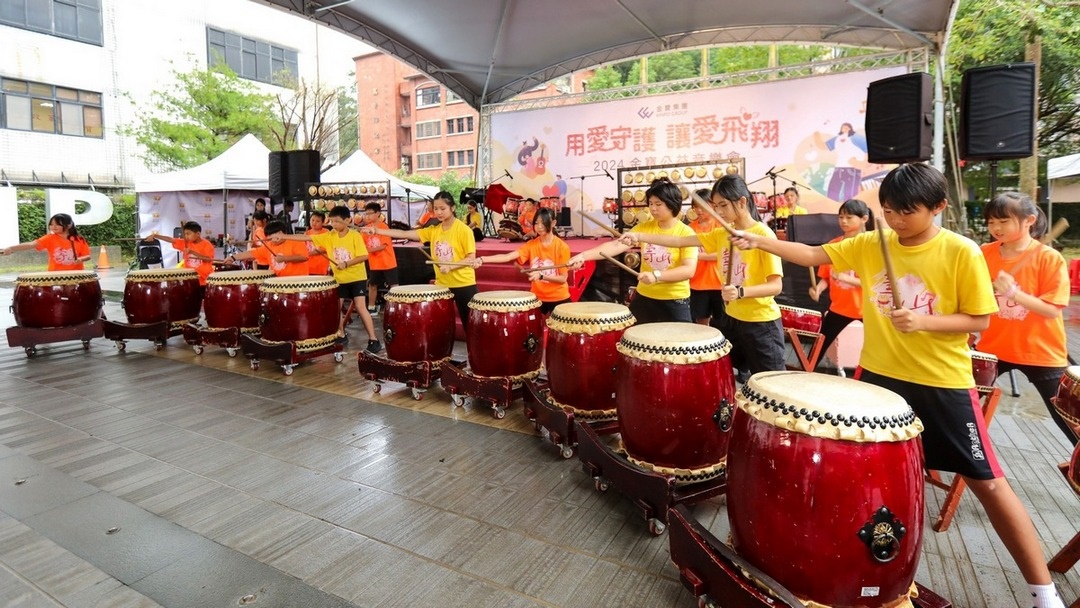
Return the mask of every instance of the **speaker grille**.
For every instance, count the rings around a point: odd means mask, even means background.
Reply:
[[[1035,132],[1035,65],[1031,63],[1020,63],[969,69],[962,76],[962,88],[960,135],[960,157],[967,160],[1000,160],[1029,157],[1033,153]]]
[[[931,76],[926,73],[913,73],[875,81],[868,85],[866,123],[867,149],[868,161],[875,163],[900,163],[924,161],[932,156],[932,115]]]

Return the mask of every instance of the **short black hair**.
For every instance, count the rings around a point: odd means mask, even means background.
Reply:
[[[382,212],[382,207],[380,203],[374,201],[368,202],[365,206],[365,211],[371,211]]]
[[[198,233],[201,233],[201,225],[194,221],[187,221],[182,225],[182,229],[186,231],[190,231]]]
[[[677,216],[680,213],[682,205],[682,194],[678,186],[666,178],[661,178],[653,181],[645,193],[646,201],[651,197],[655,196],[658,199],[670,210],[673,216]]]
[[[347,221],[351,219],[351,212],[347,207],[342,205],[338,205],[329,210],[328,216],[332,218],[336,218],[341,219]]]
[[[257,220],[261,221],[268,220],[270,216],[267,212],[263,211],[255,211],[252,215],[253,220]]]
[[[937,209],[940,203],[947,200],[947,180],[941,172],[928,164],[920,163],[912,163],[898,165],[886,175],[879,188],[879,198],[881,205],[895,211],[910,212],[921,206],[931,210]]]
[[[265,234],[268,236],[279,233],[282,233],[286,231],[286,226],[284,222],[279,220],[275,220],[268,222],[264,230]]]

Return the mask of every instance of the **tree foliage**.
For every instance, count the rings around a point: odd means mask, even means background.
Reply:
[[[246,134],[251,133],[265,143],[273,142],[270,127],[274,121],[271,109],[272,97],[258,92],[254,85],[238,76],[224,64],[207,69],[198,66],[182,71],[174,67],[171,71],[173,82],[164,89],[153,93],[149,104],[138,109],[136,123],[120,127],[121,134],[133,135],[144,151],[141,157],[148,167],[163,170],[173,170],[194,167],[216,157]]]

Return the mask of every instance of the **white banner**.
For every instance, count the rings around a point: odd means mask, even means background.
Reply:
[[[19,222],[17,206],[17,189],[14,187],[0,187],[0,247],[6,247],[15,245],[19,243]]]
[[[866,94],[868,83],[908,72],[901,66],[874,70],[677,93],[651,97],[493,114],[491,119],[493,175],[508,171],[515,178],[507,187],[525,197],[559,196],[570,208],[599,211],[603,197],[620,197],[620,186],[613,181],[618,169],[677,163],[718,163],[732,155],[746,158],[746,177],[751,190],[773,195],[773,182],[764,176],[771,169],[778,174],[775,185],[778,194],[794,182],[800,187],[802,204],[812,212],[835,212],[839,202],[858,196],[869,203],[877,205],[877,184],[890,167],[867,162],[864,129]]]
[[[203,238],[214,239],[223,234],[239,239],[245,239],[245,220],[254,210],[254,199],[261,197],[265,198],[265,194],[254,191],[227,191],[228,203],[223,202],[223,191],[197,191],[138,193],[139,218],[138,233],[142,237],[154,232],[168,236],[174,236],[174,230],[189,220],[201,224]],[[167,251],[168,244],[163,244]]]

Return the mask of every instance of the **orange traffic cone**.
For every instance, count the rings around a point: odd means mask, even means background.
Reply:
[[[96,267],[99,270],[107,269],[111,269],[112,267],[109,262],[106,247],[105,245],[101,245],[97,262]]]

